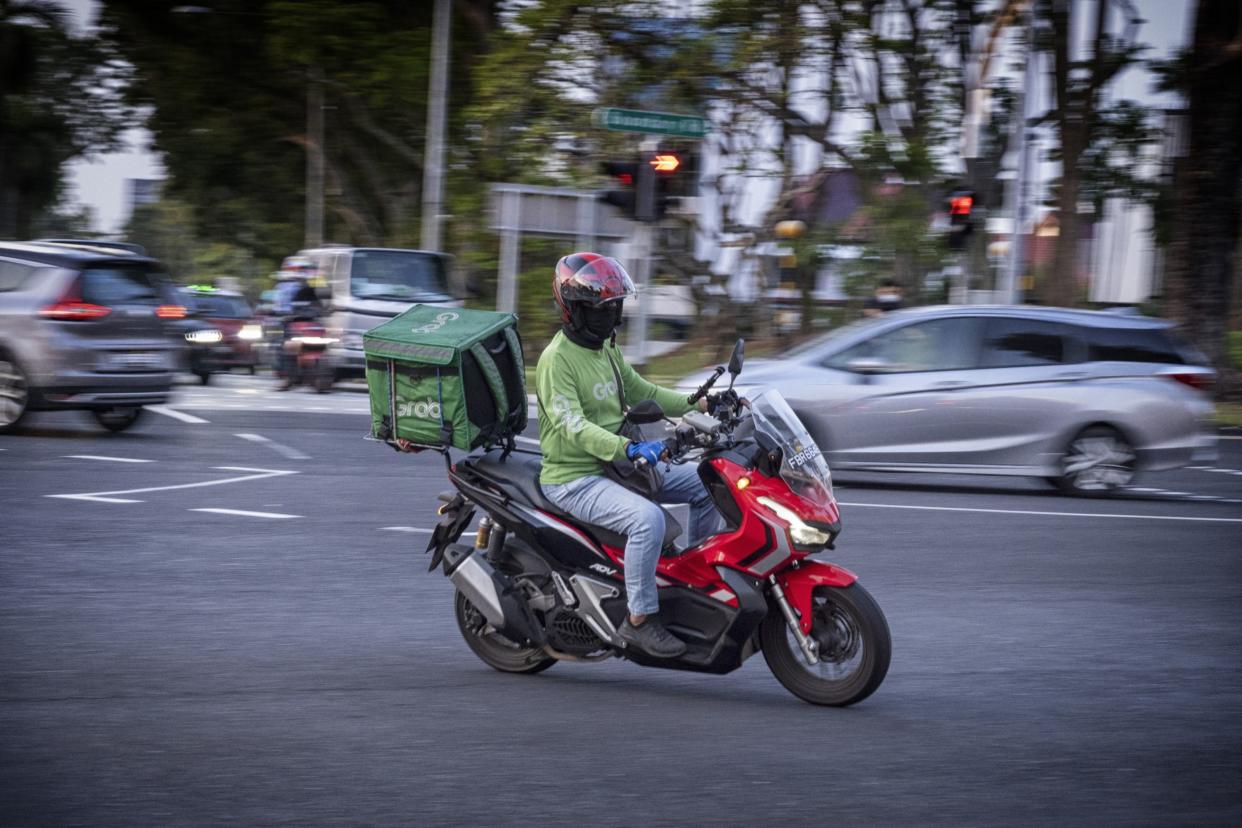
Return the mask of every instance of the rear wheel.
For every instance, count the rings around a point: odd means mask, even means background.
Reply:
[[[775,609],[764,620],[760,633],[763,653],[772,672],[784,687],[804,701],[819,705],[846,706],[865,699],[879,687],[886,675],[891,657],[891,637],[885,617],[869,593],[858,582],[846,587],[819,587],[813,592],[812,626],[810,637],[818,644],[819,660],[815,665],[807,664],[798,643],[780,611]]]
[[[1063,493],[1076,496],[1097,497],[1107,495],[1131,484],[1135,475],[1137,455],[1134,449],[1120,432],[1108,426],[1093,426],[1083,430],[1071,441],[1061,459],[1062,475],[1054,480]]]
[[[314,388],[317,393],[327,393],[331,390],[335,377],[335,371],[328,362],[321,362],[317,368],[314,381]]]
[[[141,417],[143,409],[139,407],[114,407],[110,408],[94,410],[90,412],[100,425],[113,432],[123,431],[136,423]]]
[[[522,647],[494,630],[484,617],[459,590],[455,596],[455,614],[459,628],[467,644],[476,655],[489,666],[501,672],[531,674],[546,670],[558,660],[548,656],[539,648]]]
[[[27,412],[29,403],[29,390],[26,376],[16,361],[0,354],[0,434],[15,429]]]

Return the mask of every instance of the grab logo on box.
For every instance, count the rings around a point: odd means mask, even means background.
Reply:
[[[457,320],[459,318],[459,314],[455,312],[442,312],[436,316],[432,322],[410,329],[414,333],[418,333],[427,334],[432,333],[440,329],[450,322]]]

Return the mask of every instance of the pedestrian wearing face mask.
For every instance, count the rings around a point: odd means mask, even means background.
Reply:
[[[874,317],[903,307],[903,292],[901,286],[892,279],[884,279],[876,288],[872,297],[868,299],[864,308],[864,315],[868,317]]]

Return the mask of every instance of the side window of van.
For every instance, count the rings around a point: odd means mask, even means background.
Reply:
[[[1069,327],[1060,323],[1018,318],[994,318],[988,320],[983,349],[983,367],[1016,367],[1058,364],[1078,361],[1078,344]]]

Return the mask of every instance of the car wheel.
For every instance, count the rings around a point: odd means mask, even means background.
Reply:
[[[1061,474],[1055,481],[1064,494],[1092,497],[1105,496],[1131,484],[1135,475],[1137,455],[1133,447],[1119,431],[1109,426],[1092,426],[1082,431],[1070,442],[1060,460]]]
[[[0,353],[0,433],[5,433],[16,428],[27,412],[29,403],[29,390],[26,375],[15,361]]]
[[[110,408],[94,410],[90,412],[100,425],[113,432],[123,431],[136,423],[141,417],[143,409],[139,407],[114,407]]]

